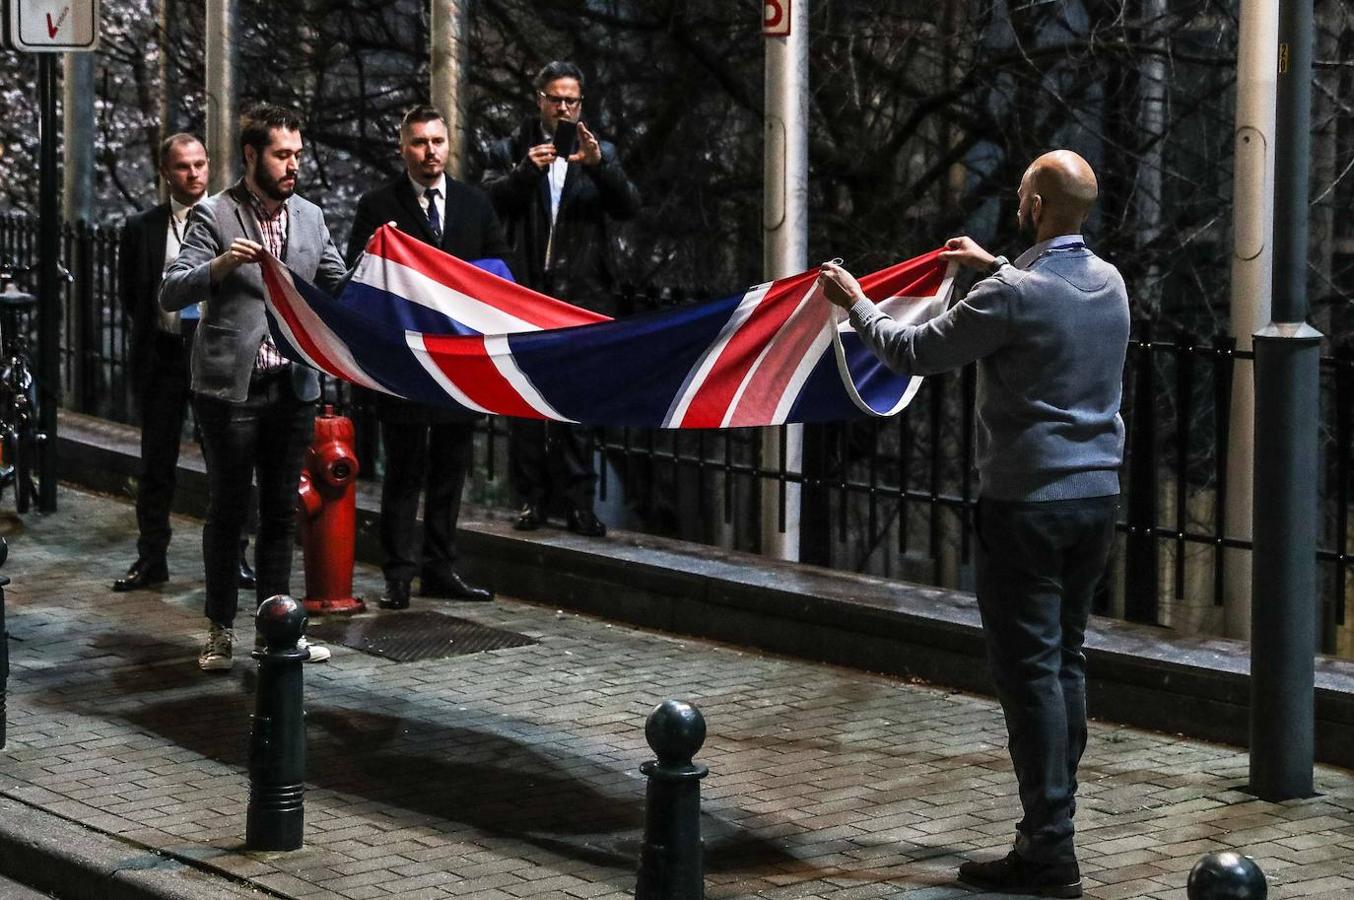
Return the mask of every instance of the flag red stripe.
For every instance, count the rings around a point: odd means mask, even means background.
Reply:
[[[497,414],[540,419],[542,415],[527,403],[489,357],[483,336],[441,336],[424,334],[424,343],[438,369],[475,403]]]
[[[609,321],[608,317],[576,307],[513,283],[433,248],[388,226],[382,226],[373,236],[366,248],[368,253],[414,269],[430,279],[494,308],[527,321],[543,329],[560,328]]]
[[[277,270],[281,264],[263,263],[262,268],[263,279],[272,299],[275,312],[285,321],[299,349],[318,365],[330,374],[350,380],[354,380],[352,376],[325,351],[317,343],[291,307],[291,296],[282,282]]]
[[[730,338],[696,394],[678,425],[682,427],[719,427],[740,385],[764,346],[779,330],[793,312],[799,300],[816,276],[814,271],[774,283],[749,317]]]

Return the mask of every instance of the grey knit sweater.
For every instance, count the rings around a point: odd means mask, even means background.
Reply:
[[[1079,237],[1065,236],[1038,245],[975,285],[965,299],[934,319],[915,326],[901,325],[869,301],[860,301],[850,309],[850,321],[865,343],[888,368],[903,374],[932,375],[978,361],[976,462],[980,478],[980,495],[995,500],[1049,501],[1114,495],[1119,492],[1118,470],[1123,458],[1124,428],[1119,414],[1123,372],[1130,324],[1126,288],[1118,270],[1086,249]]]

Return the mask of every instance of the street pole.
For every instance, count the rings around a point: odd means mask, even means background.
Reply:
[[[798,273],[807,269],[808,119],[808,0],[779,0],[764,4],[766,28],[764,166],[764,278],[772,280]],[[767,476],[761,480],[761,544],[763,556],[796,561],[799,555],[800,484]],[[760,464],[763,471],[795,475],[802,470],[803,427],[799,425],[763,428]],[[773,27],[773,15],[783,16]]]
[[[206,42],[207,148],[210,159],[209,191],[215,193],[230,186],[237,178],[238,153],[237,48],[236,44],[237,0],[206,0]]]
[[[57,473],[56,469],[57,411],[60,395],[59,337],[61,323],[60,210],[61,187],[57,151],[60,136],[57,115],[57,58],[55,53],[41,53],[38,59],[39,79],[40,131],[39,169],[39,332],[38,385],[39,429],[47,438],[38,443],[36,468],[39,475],[38,508],[44,512],[54,512],[57,507]]]
[[[467,3],[460,0],[431,0],[430,59],[430,96],[432,105],[442,113],[447,123],[449,143],[446,170],[449,176],[460,179],[464,177],[466,138],[465,130],[466,112],[464,77],[467,18]]]
[[[95,56],[88,52],[63,53],[62,83],[63,139],[62,169],[63,181],[62,215],[67,226],[74,230],[70,258],[66,263],[75,277],[68,297],[69,309],[67,340],[72,347],[90,347],[91,325],[95,319],[92,307],[93,268],[91,234],[93,215],[95,125],[94,95]],[[80,411],[88,411],[93,389],[91,375],[85,354],[76,353],[69,357],[69,381],[65,398],[66,404]]]
[[[1251,351],[1253,334],[1269,321],[1273,281],[1274,149],[1277,82],[1279,0],[1243,0],[1240,13],[1234,152],[1233,225],[1234,249],[1231,270],[1230,329],[1237,351]],[[1252,537],[1255,447],[1255,382],[1251,360],[1234,359],[1225,481],[1224,534],[1248,542]],[[1251,551],[1225,547],[1223,562],[1224,633],[1231,638],[1248,639],[1251,633]]]
[[[1311,85],[1313,30],[1313,0],[1283,0],[1278,31],[1278,101],[1276,117],[1274,267],[1272,320],[1255,335],[1256,404],[1253,581],[1251,658],[1250,789],[1262,799],[1274,801],[1311,796],[1313,789],[1314,738],[1314,658],[1316,647],[1316,571],[1319,367],[1321,334],[1306,323]]]

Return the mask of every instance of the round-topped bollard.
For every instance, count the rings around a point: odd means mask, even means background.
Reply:
[[[691,765],[695,753],[699,751],[706,737],[706,725],[703,717],[697,708],[688,703],[675,700],[666,700],[657,706],[646,719],[645,734],[647,742],[656,755],[658,765],[670,767]]]
[[[1261,869],[1252,858],[1233,851],[1222,851],[1205,854],[1193,867],[1188,878],[1187,891],[1188,900],[1264,900],[1267,896],[1267,881]]]
[[[297,647],[307,619],[302,605],[289,595],[275,595],[261,604],[256,614],[256,629],[266,645],[252,654],[259,660],[255,711],[252,721],[249,759],[250,787],[246,828],[246,850],[295,850],[303,845],[304,815],[305,743],[302,666],[309,652]]]
[[[700,831],[700,782],[708,773],[707,767],[693,762],[693,757],[703,744],[706,734],[705,720],[697,708],[683,701],[667,700],[657,706],[646,720],[645,737],[658,759],[643,764],[640,771],[648,777],[645,827],[635,894],[636,900],[699,900],[703,899],[703,844]]]

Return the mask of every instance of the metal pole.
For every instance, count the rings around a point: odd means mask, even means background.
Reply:
[[[236,70],[238,57],[236,42],[237,0],[207,0],[206,9],[207,148],[210,159],[209,191],[214,194],[230,186],[238,177],[238,111]]]
[[[67,405],[85,412],[90,398],[87,389],[88,372],[86,364],[90,347],[84,340],[92,317],[92,269],[90,231],[93,219],[95,121],[94,100],[94,55],[88,51],[63,54],[63,214],[66,225],[76,231],[70,244],[73,250],[69,266],[76,279],[68,298],[70,317],[67,334],[70,380],[65,396]]]
[[[60,396],[59,336],[61,323],[60,232],[60,177],[57,158],[59,127],[56,113],[57,99],[56,53],[41,53],[38,59],[40,110],[39,193],[39,304],[39,333],[38,384],[39,426],[46,439],[38,443],[37,471],[39,476],[38,509],[44,512],[55,512],[57,479],[55,448],[57,437],[57,407]]]
[[[808,0],[782,0],[790,19],[790,33],[782,37],[766,37],[765,90],[764,229],[764,275],[769,281],[797,273],[807,269],[808,121]],[[799,537],[800,485],[768,477],[761,480],[761,526],[763,555],[792,561],[798,558]],[[764,470],[798,474],[802,469],[802,425],[763,429],[761,463]]]
[[[1308,311],[1306,291],[1313,11],[1312,0],[1284,0],[1279,25],[1277,136],[1275,167],[1275,203],[1273,321],[1255,334],[1256,372],[1255,488],[1251,665],[1252,678],[1250,788],[1264,800],[1281,800],[1310,796],[1313,790],[1314,736],[1314,657],[1316,645],[1316,491],[1320,333],[1305,322]]]
[[[159,169],[158,145],[171,135],[182,130],[182,101],[176,67],[181,30],[180,19],[183,11],[174,0],[160,0],[159,7],[160,56],[159,63],[160,86],[158,139],[156,148],[152,148],[153,164]],[[169,200],[168,184],[162,179],[156,178],[158,196],[162,203]]]
[[[1269,320],[1273,273],[1274,149],[1278,48],[1274,38],[1278,30],[1279,0],[1243,0],[1240,14],[1234,154],[1233,225],[1234,252],[1231,269],[1230,328],[1238,351],[1252,350],[1252,335]],[[1224,519],[1224,534],[1243,540],[1252,538],[1255,413],[1255,386],[1251,360],[1236,359],[1234,363],[1230,407]],[[1244,549],[1223,549],[1224,632],[1231,637],[1245,639],[1251,635],[1251,553]]]
[[[449,138],[449,145],[446,171],[452,177],[459,179],[464,177],[466,136],[465,132],[466,112],[464,81],[465,53],[465,36],[467,24],[467,3],[456,0],[431,0],[430,69],[430,96],[432,104],[441,111],[447,123]]]

